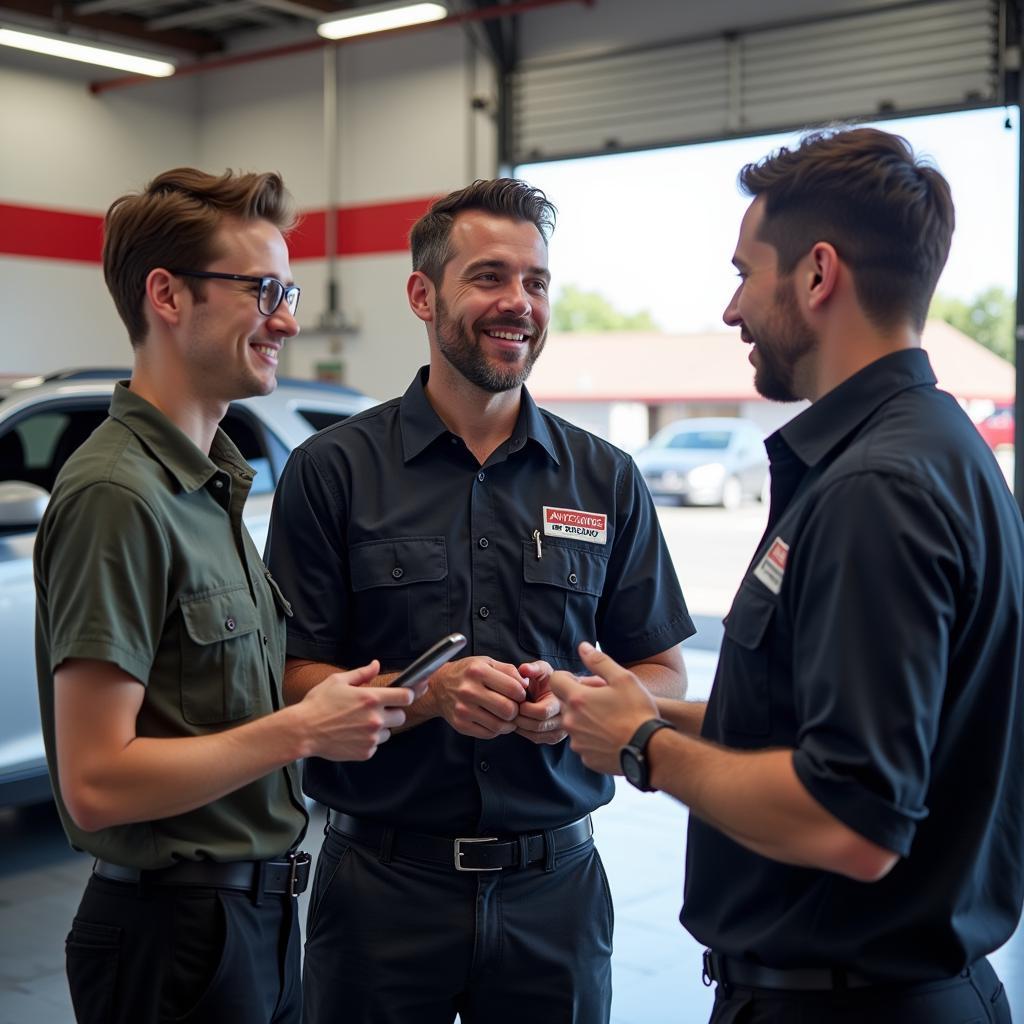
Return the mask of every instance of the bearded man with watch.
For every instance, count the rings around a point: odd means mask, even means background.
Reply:
[[[703,978],[717,984],[712,1024],[812,1021],[837,1024],[952,1024],[1011,1021],[1007,996],[986,957],[1014,933],[1024,897],[1024,526],[994,457],[953,397],[939,391],[920,337],[932,293],[949,250],[954,216],[948,183],[898,136],[866,128],[819,133],[742,170],[739,182],[752,197],[733,260],[741,281],[723,316],[749,346],[758,392],[770,399],[813,403],[765,441],[771,464],[771,502],[767,528],[729,612],[715,681],[708,704],[656,701],[626,669],[584,643],[583,664],[609,684],[595,687],[561,672],[551,680],[573,747],[591,769],[624,773],[638,788],[665,790],[690,808],[683,924],[706,948]]]

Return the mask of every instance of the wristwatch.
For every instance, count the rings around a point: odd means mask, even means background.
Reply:
[[[641,724],[628,743],[620,751],[620,765],[624,776],[634,787],[645,792],[652,792],[654,787],[650,786],[650,767],[646,754],[646,749],[653,734],[663,728],[674,728],[671,723],[659,718],[653,718]]]

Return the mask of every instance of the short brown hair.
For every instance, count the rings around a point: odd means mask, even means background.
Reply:
[[[829,129],[808,134],[795,149],[782,148],[758,163],[746,165],[739,174],[740,187],[749,195],[764,198],[764,216],[758,236],[777,250],[780,273],[788,274],[817,241],[828,241],[851,270],[858,300],[870,320],[884,330],[909,321],[919,330],[923,327],[931,297],[948,255],[955,218],[949,183],[936,168],[918,159],[906,139],[874,128]]]
[[[290,197],[278,173],[235,173],[229,170],[218,176],[191,168],[178,168],[161,173],[140,193],[133,193],[117,198],[106,213],[103,253],[105,281],[134,347],[142,343],[147,332],[143,300],[147,275],[157,267],[204,270],[220,256],[213,239],[225,216],[267,220],[284,232],[295,224]],[[186,278],[186,283],[199,302],[204,295],[202,282]]]
[[[469,210],[480,210],[496,215],[534,224],[546,243],[553,229],[557,210],[542,191],[519,179],[500,178],[489,180],[481,179],[436,201],[425,215],[416,222],[410,232],[413,269],[422,272],[436,285],[440,285],[444,269],[453,254],[450,242],[451,228],[457,213]]]

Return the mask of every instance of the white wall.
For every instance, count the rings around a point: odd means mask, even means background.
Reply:
[[[323,117],[323,50],[92,95],[86,87],[97,70],[6,50],[0,53],[0,202],[102,215],[112,199],[173,165],[281,171],[300,209],[323,210],[331,196],[326,177]],[[497,87],[491,67],[460,29],[439,29],[386,41],[369,41],[337,49],[337,114],[339,141],[334,199],[342,206],[427,198],[497,172],[496,127],[490,115],[470,110],[472,95],[495,96]],[[292,269],[303,290],[299,319],[307,332],[289,345],[286,371],[307,376],[318,361],[341,356],[348,382],[382,399],[401,392],[426,358],[425,332],[406,306],[407,254],[388,253],[339,259],[337,267],[343,313],[359,327],[355,333],[330,339],[314,329],[326,307],[326,262],[298,259]],[[98,265],[0,255],[0,299],[8,315],[0,346],[0,373],[48,372],[62,367],[129,363],[131,351],[103,284]],[[265,48],[280,42],[281,36],[246,39],[248,47]]]
[[[148,84],[137,89],[92,96],[86,86],[93,74],[85,67],[6,51],[0,62],[0,202],[101,215],[114,197],[140,185],[160,171],[176,165],[194,163],[197,157],[195,126],[199,83],[197,79]],[[31,373],[71,366],[130,364],[130,346],[107,294],[97,265],[0,255],[0,307],[5,311],[4,329],[0,336],[0,373]]]

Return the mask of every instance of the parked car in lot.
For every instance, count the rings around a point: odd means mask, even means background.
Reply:
[[[988,445],[994,451],[1006,446],[1014,446],[1015,420],[1013,406],[1004,406],[997,409],[987,417],[977,423],[977,428]]]
[[[0,689],[0,807],[27,804],[48,798],[50,792],[39,720],[34,653],[34,594],[32,554],[36,530],[57,474],[69,456],[105,418],[114,383],[131,375],[125,370],[86,370],[15,381],[0,388],[0,647],[4,658]],[[262,548],[266,537],[273,491],[291,449],[314,432],[376,403],[353,389],[302,381],[282,380],[273,395],[232,403],[222,426],[257,473],[245,509],[245,520],[258,547]]]
[[[655,498],[693,505],[718,505],[730,509],[736,508],[745,498],[768,500],[768,462],[760,430],[753,422],[739,418],[693,418],[673,422],[658,432],[636,455],[635,460]]]

